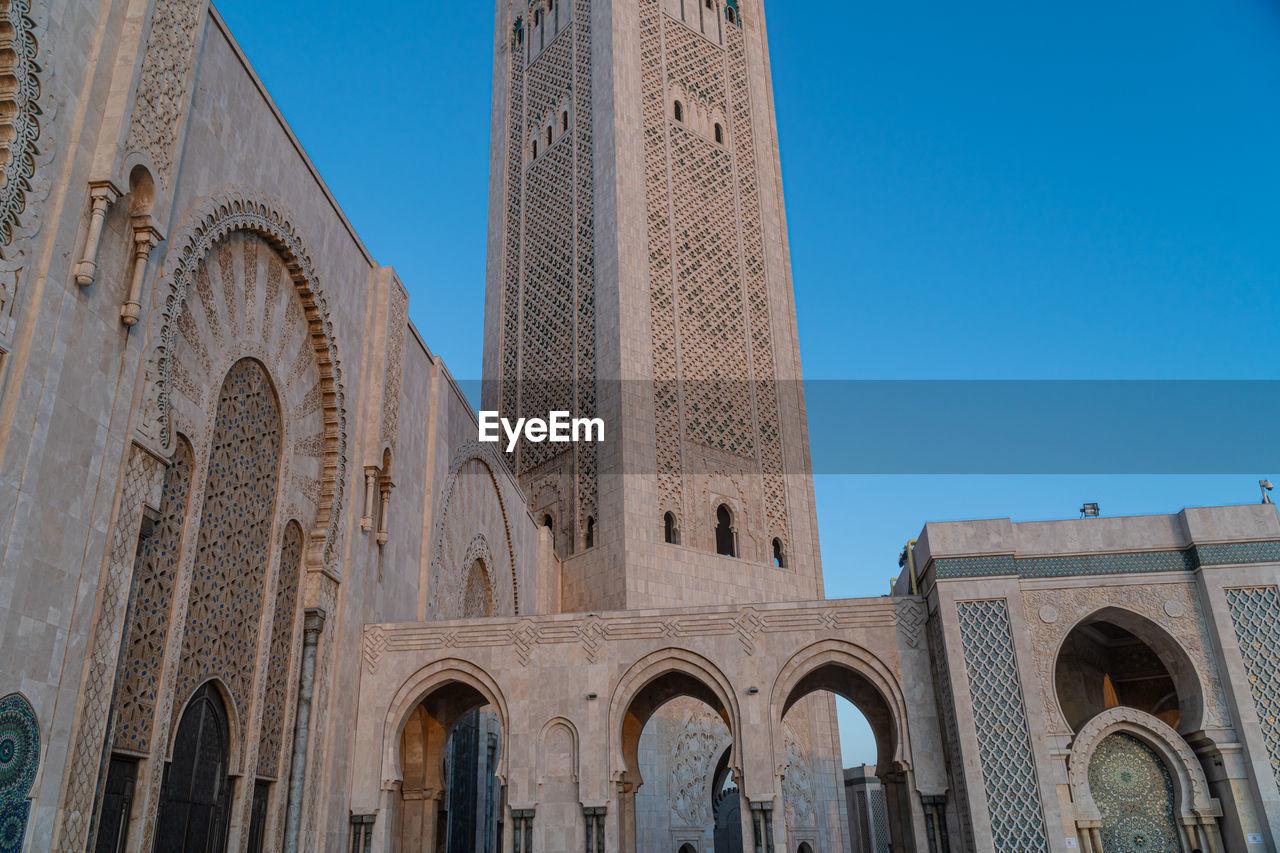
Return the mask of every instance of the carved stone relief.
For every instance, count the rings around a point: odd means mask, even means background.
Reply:
[[[1052,733],[1069,734],[1071,730],[1059,706],[1055,682],[1055,673],[1058,651],[1067,635],[1084,617],[1105,607],[1119,607],[1146,617],[1169,633],[1187,653],[1199,674],[1205,705],[1205,727],[1230,727],[1230,719],[1216,666],[1206,651],[1211,646],[1194,584],[1170,584],[1112,585],[1105,587],[1080,587],[1051,590],[1030,590],[1023,593],[1025,612],[1038,615],[1025,621],[1030,631],[1041,696],[1046,709],[1046,727]]]

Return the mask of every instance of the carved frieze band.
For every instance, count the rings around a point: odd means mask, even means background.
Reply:
[[[754,607],[690,615],[589,615],[578,618],[549,617],[547,621],[528,619],[495,619],[469,624],[394,626],[374,625],[366,629],[364,640],[365,669],[375,673],[386,655],[396,653],[494,647],[512,647],[522,665],[528,665],[537,646],[580,645],[590,660],[594,661],[604,646],[618,642],[726,636],[737,635],[745,654],[755,654],[757,639],[762,635],[792,632],[838,632],[873,629],[893,629],[898,625],[892,605],[851,603],[775,610]]]

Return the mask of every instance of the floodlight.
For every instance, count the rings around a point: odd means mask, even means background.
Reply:
[[[1100,517],[1100,507],[1098,503],[1084,503],[1080,510],[1081,514],[1081,518],[1096,518]]]

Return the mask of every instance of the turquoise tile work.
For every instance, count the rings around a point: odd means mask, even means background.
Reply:
[[[1029,727],[1023,700],[1006,600],[1000,599],[958,603],[957,608],[970,690],[983,779],[986,793],[995,853],[1030,853],[1049,850]]]
[[[1272,586],[1225,590],[1226,597],[1271,763],[1278,784],[1280,784],[1280,588]]]
[[[29,797],[38,766],[40,750],[39,725],[33,709],[24,697],[14,694],[0,700],[0,853],[15,853],[22,850],[25,837],[30,805]]]
[[[1002,576],[1016,576],[1024,578],[1044,578],[1186,571],[1192,571],[1205,566],[1280,562],[1280,541],[1254,542],[1196,546],[1185,550],[1018,558],[1011,555],[996,555],[961,558],[942,558],[932,562],[937,579],[951,579]]]
[[[1174,814],[1174,791],[1170,775],[1159,757],[1148,747],[1130,735],[1119,733],[1109,736],[1098,746],[1090,760],[1089,769],[1090,790],[1101,814],[1103,849],[1109,853],[1182,853],[1183,848]]]

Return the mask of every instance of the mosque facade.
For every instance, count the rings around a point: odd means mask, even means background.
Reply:
[[[498,0],[495,8],[493,133],[481,408],[517,418],[565,410],[606,424],[604,442],[486,444],[473,405],[409,320],[409,289],[366,249],[215,8],[204,0],[0,0],[0,727],[0,851],[430,851],[490,853],[817,853],[821,851],[1277,853],[1280,836],[1280,519],[1272,505],[1187,509],[1177,515],[1016,524],[1007,520],[925,524],[890,596],[838,601],[825,599],[762,0]],[[837,695],[857,705],[876,735],[876,765],[844,773],[833,706]]]

